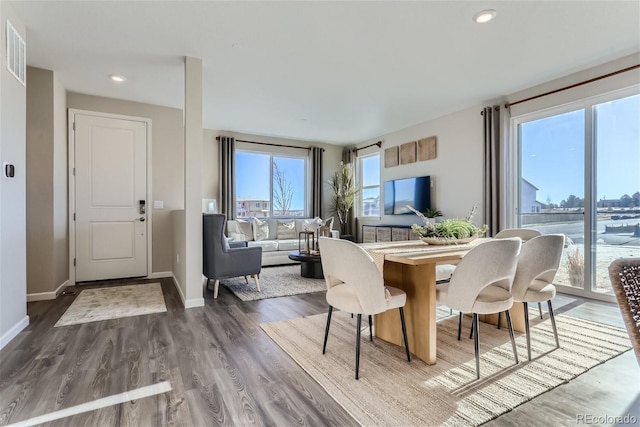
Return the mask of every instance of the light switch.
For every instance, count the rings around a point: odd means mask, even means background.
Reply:
[[[163,201],[154,200],[154,209],[163,209],[164,205]]]

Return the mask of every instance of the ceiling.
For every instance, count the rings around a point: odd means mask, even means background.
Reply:
[[[54,70],[61,84],[70,91],[179,108],[184,108],[184,55],[203,60],[203,122],[204,128],[340,144],[358,143],[452,112],[480,104],[559,77],[640,51],[640,1],[631,1],[335,1],[255,2],[235,1],[11,1],[12,6],[27,28],[27,65]],[[488,24],[473,23],[472,16],[485,7],[497,10],[497,17]],[[118,85],[108,78],[110,74],[123,74],[128,80]]]

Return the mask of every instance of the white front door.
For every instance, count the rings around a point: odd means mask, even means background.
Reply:
[[[146,164],[147,124],[143,121],[80,114],[76,113],[74,125],[75,205],[75,239],[76,281],[85,281],[132,277],[147,276],[147,265]]]

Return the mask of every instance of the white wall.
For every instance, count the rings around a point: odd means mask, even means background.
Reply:
[[[26,312],[26,88],[7,71],[6,56],[6,23],[8,19],[26,43],[26,28],[7,2],[1,1],[0,6],[1,38],[0,66],[0,167],[5,161],[15,165],[15,178],[9,179],[0,176],[0,349],[4,346],[28,325],[29,319]]]
[[[478,106],[448,115],[358,144],[362,147],[383,140],[382,148],[373,147],[362,150],[357,154],[361,156],[379,151],[381,164],[381,186],[385,181],[420,176],[430,176],[432,181],[432,207],[441,210],[446,217],[465,217],[474,205],[478,204],[475,222],[480,223],[483,206],[483,188],[482,184],[483,168],[483,121],[480,112],[482,108]],[[430,160],[384,168],[384,149],[417,140],[430,136],[437,136],[437,158]],[[375,224],[410,225],[421,221],[416,215],[384,215],[380,218],[358,218],[358,234],[362,224]],[[384,201],[383,187],[380,193]]]

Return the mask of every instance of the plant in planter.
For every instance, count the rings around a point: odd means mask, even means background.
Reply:
[[[447,219],[438,223],[434,223],[430,222],[428,217],[410,206],[407,207],[423,220],[424,226],[419,226],[415,223],[410,227],[420,235],[423,241],[432,244],[448,244],[472,241],[483,234],[488,230],[488,225],[483,225],[480,229],[471,221],[477,207],[475,205],[466,219]]]
[[[353,171],[349,164],[342,164],[341,168],[334,173],[327,182],[332,191],[332,200],[330,209],[333,214],[337,215],[340,223],[340,231],[341,235],[347,235],[349,227],[350,212],[355,202],[358,192],[355,186]]]
[[[429,223],[434,224],[435,224],[437,216],[438,217],[442,217],[443,215],[441,211],[436,209],[429,208],[424,213],[423,211],[423,215],[427,218]]]

